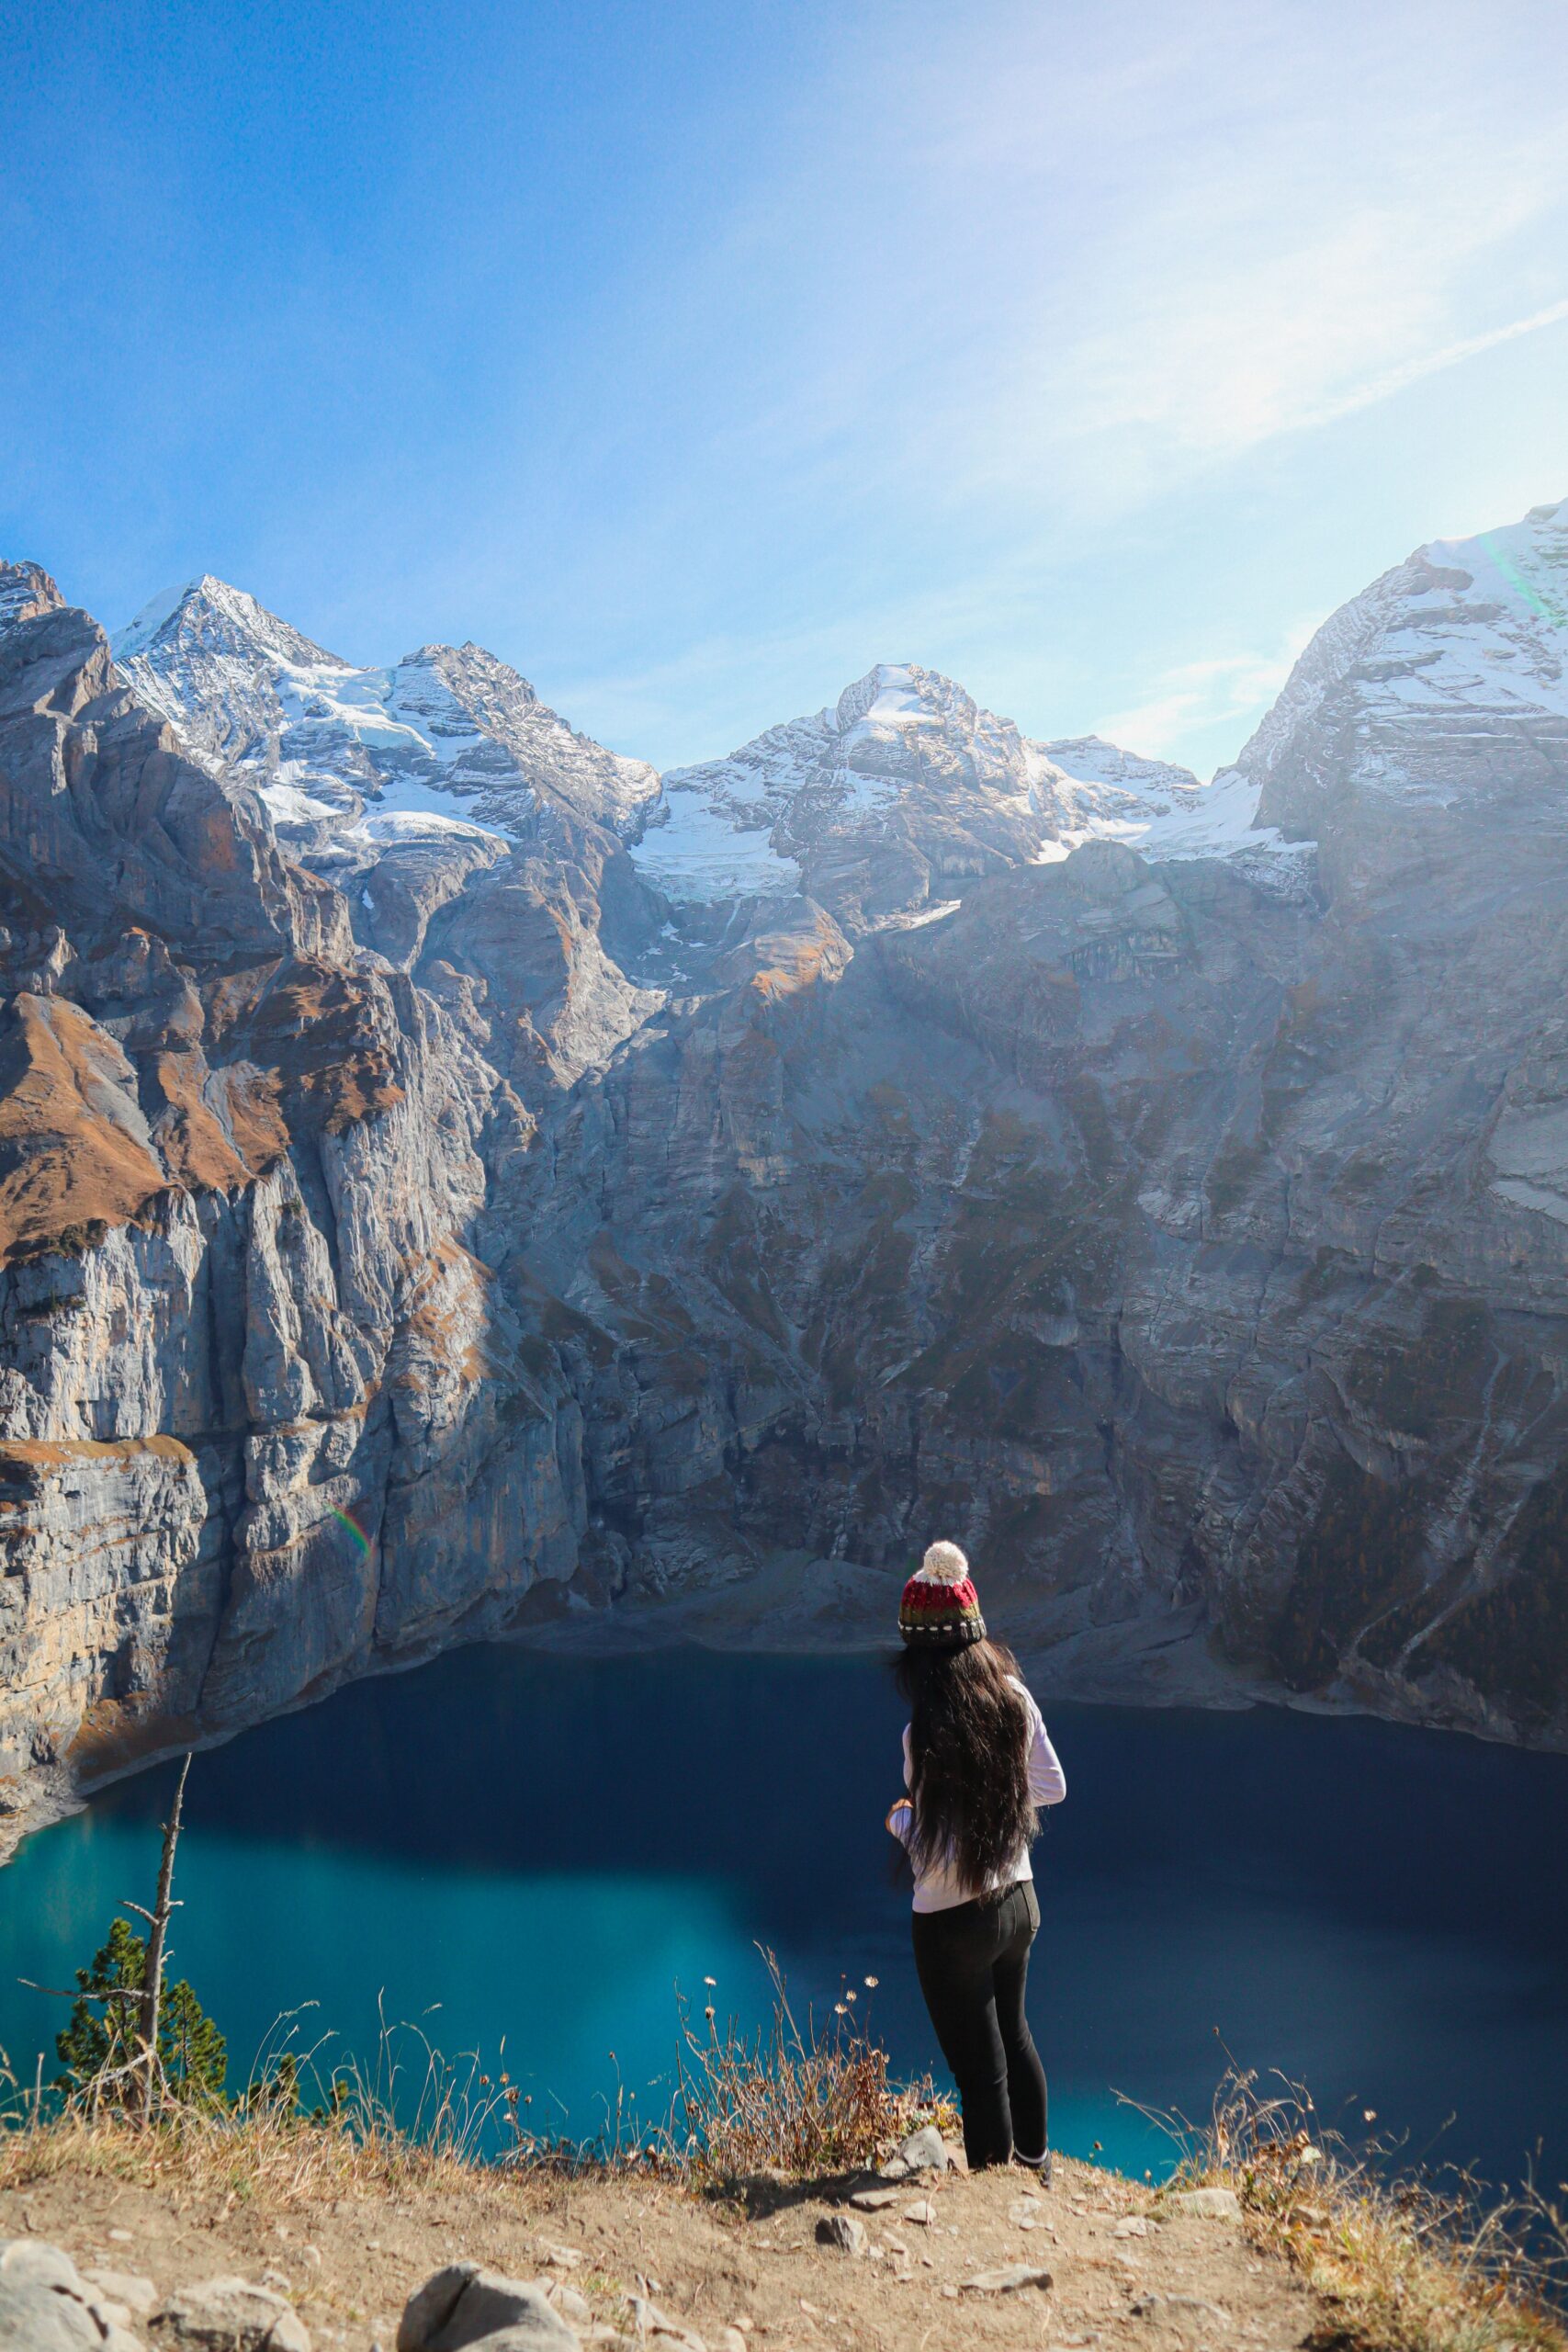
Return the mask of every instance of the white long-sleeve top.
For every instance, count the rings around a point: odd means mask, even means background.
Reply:
[[[964,1883],[954,1872],[951,1853],[922,1869],[917,1864],[912,1909],[920,1914],[952,1908],[1033,1877],[1029,1849],[1024,1843],[1012,1861],[997,1872],[981,1891]],[[1066,1787],[1064,1770],[1053,1747],[1035,1700],[1021,1679],[1008,1678],[1023,1702],[1026,1723],[1029,1794],[1036,1805],[1051,1806],[1064,1800]],[[896,1803],[887,1815],[886,1827],[908,1850],[912,1836],[914,1817],[912,1801],[907,1796]],[[903,1734],[904,1782],[907,1790],[914,1784],[910,1726],[906,1724]]]

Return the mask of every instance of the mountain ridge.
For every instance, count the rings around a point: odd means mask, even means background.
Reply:
[[[1357,1707],[1544,1746],[1568,1747],[1568,1611],[1559,1539],[1568,1504],[1567,720],[1558,596],[1568,508],[1548,507],[1482,542],[1431,543],[1324,625],[1251,742],[1210,785],[1088,738],[1037,742],[918,663],[876,664],[822,709],[663,780],[578,735],[494,656],[436,647],[380,671],[342,663],[221,582],[156,604],[119,650],[34,566],[0,575],[0,1805],[13,1827],[107,1774],[458,1639],[874,1641],[912,1548],[940,1532],[969,1545],[1042,1689],[1097,1697]]]

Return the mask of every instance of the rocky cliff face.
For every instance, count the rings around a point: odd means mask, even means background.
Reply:
[[[943,1531],[976,1551],[995,1612],[1055,1688],[1156,1697],[1281,1694],[1567,1743],[1568,1057],[1562,914],[1568,885],[1568,504],[1484,540],[1427,548],[1325,625],[1237,766],[1210,785],[1091,741],[1035,744],[931,672],[883,666],[821,713],[665,782],[573,734],[492,656],[429,647],[390,671],[354,671],[216,582],[155,605],[114,647],[33,568],[0,571],[0,1800],[11,1810],[451,1640],[524,1624],[551,1639],[875,1637],[914,1548]]]
[[[468,1240],[533,1132],[523,1104],[439,1002],[388,958],[355,944],[346,896],[281,853],[264,802],[229,767],[185,744],[115,667],[101,632],[39,575],[10,573],[10,618],[0,646],[6,1006],[0,1119],[0,1720],[6,1803],[23,1810],[36,1791],[265,1713],[375,1659],[492,1623],[540,1576],[570,1575],[584,1510],[569,1402],[542,1393],[517,1357],[521,1339]]]

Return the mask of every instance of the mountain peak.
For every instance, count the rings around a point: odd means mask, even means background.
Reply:
[[[1510,777],[1532,773],[1518,758],[1519,742],[1560,739],[1568,722],[1568,500],[1536,506],[1518,521],[1466,537],[1429,541],[1330,616],[1303,651],[1280,695],[1237,758],[1236,767],[1258,780],[1289,774],[1288,794],[1269,784],[1262,807],[1266,819],[1306,833],[1319,822],[1312,764],[1301,752],[1302,729],[1316,730],[1328,711],[1354,710],[1357,723],[1387,745],[1376,769],[1358,768],[1362,786],[1416,804],[1483,788],[1508,789]],[[1497,748],[1491,770],[1475,754],[1475,745],[1490,739]]]
[[[974,700],[957,682],[916,664],[880,662],[840,695],[834,709],[840,731],[846,736],[862,727],[878,734],[887,729],[894,737],[911,728],[939,726],[957,718],[961,725],[972,725],[978,711]]]
[[[0,562],[0,629],[62,606],[65,602],[53,578],[35,562],[25,560],[13,563]]]
[[[209,572],[155,596],[109,641],[116,661],[122,662],[146,653],[152,646],[209,654],[231,651],[302,667],[346,670],[351,666],[271,612],[254,596]]]
[[[1077,738],[1050,740],[1039,746],[1051,762],[1074,782],[1111,786],[1132,790],[1158,789],[1201,789],[1197,775],[1185,766],[1128,751],[1094,733]]]
[[[1519,522],[1460,539],[1431,541],[1417,551],[1413,562],[1424,560],[1438,571],[1469,572],[1472,585],[1483,594],[1522,609],[1530,620],[1554,630],[1568,628],[1568,500],[1535,506]]]
[[[110,643],[125,681],[196,749],[244,778],[297,841],[310,842],[357,824],[367,807],[400,821],[400,838],[417,817],[438,830],[455,821],[512,840],[529,832],[546,804],[613,829],[631,825],[658,786],[654,771],[576,735],[508,664],[479,646],[426,643],[392,668],[354,665],[308,638],[243,591],[208,572],[154,599]]]
[[[457,647],[440,641],[427,642],[403,657],[396,666],[400,671],[430,671],[457,691],[464,686],[491,689],[527,708],[547,709],[533,684],[507,662],[470,639]]]

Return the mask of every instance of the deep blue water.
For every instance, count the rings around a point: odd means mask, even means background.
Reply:
[[[180,1855],[175,1963],[226,2029],[238,2071],[281,2011],[315,2000],[301,2030],[337,2035],[330,2049],[374,2052],[378,1994],[392,2018],[418,2018],[444,2049],[496,2052],[533,2097],[532,2120],[592,2133],[618,2077],[655,2116],[669,2100],[676,1988],[752,2020],[764,2004],[758,1942],[777,1951],[800,2005],[831,2003],[847,1978],[902,2072],[935,2058],[908,1954],[907,1896],[891,1883],[882,1814],[897,1786],[899,1708],[883,1668],[870,1662],[722,1657],[691,1650],[596,1662],[495,1646],[457,1653],[412,1674],[364,1683],[195,1759]],[[1070,1784],[1035,1853],[1043,1923],[1032,1977],[1032,2015],[1052,2081],[1054,2141],[1139,2169],[1167,2162],[1166,2143],[1114,2097],[1201,2114],[1229,2056],[1305,2081],[1329,2117],[1371,2109],[1411,2146],[1514,2178],[1539,2144],[1549,2180],[1568,2177],[1568,1762],[1374,1724],[1261,1711],[1233,1714],[1056,1707],[1048,1717]],[[0,2045],[28,2081],[65,2008],[17,1983],[66,1984],[126,1895],[148,1902],[173,1772],[163,1768],[106,1792],[84,1815],[30,1839],[0,1879]]]

